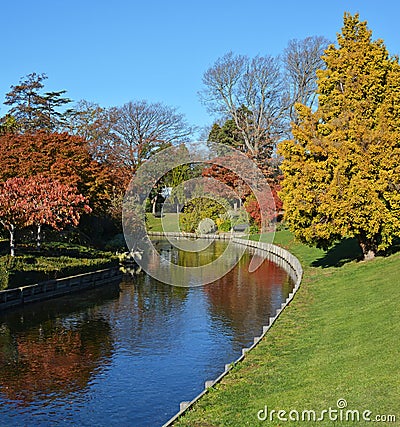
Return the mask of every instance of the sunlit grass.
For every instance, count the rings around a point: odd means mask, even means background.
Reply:
[[[275,242],[287,248],[300,259],[305,269],[303,284],[295,298],[259,345],[226,377],[205,396],[182,418],[174,425],[181,426],[253,426],[265,424],[286,426],[313,425],[371,425],[362,421],[355,423],[333,423],[327,415],[324,421],[316,422],[279,421],[275,415],[274,421],[259,422],[256,414],[267,405],[270,410],[297,410],[312,409],[318,412],[331,407],[335,410],[338,399],[345,399],[348,405],[347,409],[370,410],[372,419],[378,414],[393,414],[397,416],[397,426],[400,420],[400,371],[399,367],[400,341],[400,311],[398,294],[400,263],[400,252],[385,258],[379,257],[369,262],[356,262],[357,250],[351,241],[346,241],[328,253],[296,243],[290,233],[286,231],[276,233]],[[344,255],[341,260],[337,253]]]
[[[180,232],[179,225],[179,220],[178,222],[179,215],[175,213],[166,213],[162,218],[156,217],[151,213],[146,213],[146,227],[148,231],[159,232]]]

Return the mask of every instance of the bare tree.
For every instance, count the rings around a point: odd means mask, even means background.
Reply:
[[[282,58],[283,64],[285,71],[285,102],[290,120],[296,122],[297,118],[296,112],[294,107],[295,103],[301,103],[312,108],[315,106],[317,99],[317,81],[316,70],[324,68],[324,62],[322,56],[330,43],[327,39],[321,36],[313,36],[300,40],[294,39],[289,41]]]
[[[110,109],[103,108],[99,105],[85,100],[81,100],[71,109],[67,110],[65,114],[67,118],[63,130],[71,134],[78,135],[88,141],[92,156],[101,163],[113,163],[112,148],[116,143],[117,136],[113,133],[112,128],[115,121],[115,116]]]
[[[155,152],[172,144],[182,142],[192,133],[192,129],[188,125],[185,120],[183,115],[178,113],[176,109],[165,105],[161,103],[152,103],[142,100],[143,101],[129,102],[121,107],[117,107],[112,109],[113,120],[112,131],[117,137],[114,142],[113,151],[120,164],[128,167],[132,170],[136,170],[139,166]]]
[[[214,65],[205,72],[203,76],[204,89],[199,93],[201,100],[207,107],[210,112],[224,117],[233,119],[244,140],[245,148],[253,157],[258,159],[268,157],[272,152],[277,139],[282,132],[283,106],[281,101],[282,87],[282,82],[279,59],[268,56],[257,56],[252,59],[246,56],[234,54],[230,52],[217,60]]]

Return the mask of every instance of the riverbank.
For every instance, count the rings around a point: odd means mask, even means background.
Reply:
[[[0,290],[5,289],[11,289],[49,280],[62,278],[75,275],[118,266],[118,258],[110,252],[95,249],[80,245],[61,242],[54,242],[44,244],[41,252],[36,252],[35,249],[21,248],[16,257],[6,255],[0,256]]]
[[[287,231],[276,233],[275,243],[280,244],[294,254],[301,262],[304,268],[303,282],[295,298],[258,346],[219,383],[173,425],[180,426],[237,426],[262,424],[257,417],[258,412],[263,418],[266,405],[269,410],[302,411],[306,409],[315,410],[319,417],[322,410],[337,409],[338,399],[345,399],[349,410],[372,411],[371,420],[377,415],[396,415],[400,420],[400,377],[398,357],[400,349],[400,315],[398,297],[398,273],[400,266],[400,253],[368,262],[356,262],[357,250],[351,241],[346,241],[327,252],[296,243]],[[270,425],[299,425],[297,421],[279,421],[275,413],[274,419],[265,421]],[[314,423],[301,421],[301,425],[333,425],[326,415],[324,420]],[[368,425],[371,423],[359,421],[356,425]]]

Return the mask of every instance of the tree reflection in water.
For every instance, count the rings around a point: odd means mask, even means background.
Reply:
[[[37,304],[3,314],[0,319],[0,389],[6,398],[25,404],[36,399],[56,398],[72,392],[84,389],[95,371],[106,366],[111,357],[112,347],[111,328],[109,322],[97,314],[97,305],[117,296],[119,287],[113,286],[94,291],[91,295],[86,293],[70,304],[68,297]],[[84,298],[86,309],[77,316],[76,312]]]
[[[262,330],[262,325],[259,325],[259,319],[265,319],[265,325],[270,315],[283,303],[293,287],[293,283],[284,270],[272,262],[265,260],[258,269],[251,273],[248,269],[252,254],[245,252],[237,267],[229,272],[217,282],[204,287],[210,304],[210,310],[217,321],[222,322],[232,330],[235,342],[241,345],[249,335],[249,331],[253,331],[257,324],[260,332],[253,332],[258,335]]]
[[[85,425],[108,426],[133,425],[148,426],[161,425],[176,412],[180,401],[192,398],[204,388],[204,381],[218,376],[226,363],[230,363],[240,355],[242,347],[248,347],[291,290],[292,284],[283,270],[267,261],[253,273],[248,272],[251,255],[247,251],[234,268],[220,280],[204,286],[192,287],[172,286],[161,283],[141,273],[118,284],[5,312],[0,317],[0,425],[14,426],[27,425]],[[204,265],[211,261],[225,250],[226,242],[216,241],[201,253],[177,251],[167,242],[160,242],[158,249],[163,257],[185,266]],[[179,286],[182,277],[177,275],[173,278]],[[153,262],[160,263],[160,257],[155,257]],[[235,251],[229,252],[235,258]]]

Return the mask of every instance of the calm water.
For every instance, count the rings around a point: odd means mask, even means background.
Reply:
[[[241,349],[250,345],[254,337],[260,334],[269,317],[284,300],[292,288],[292,284],[284,270],[266,260],[257,271],[250,274],[247,269],[251,256],[246,252],[236,267],[218,282],[201,287],[190,288],[174,287],[160,283],[144,275],[83,294],[53,300],[0,314],[0,426],[63,426],[160,426],[177,412],[181,401],[190,400],[204,388],[204,381],[218,377],[226,365],[241,355]],[[217,241],[206,250],[212,256],[226,244]],[[179,254],[182,264],[189,263],[194,254]]]

